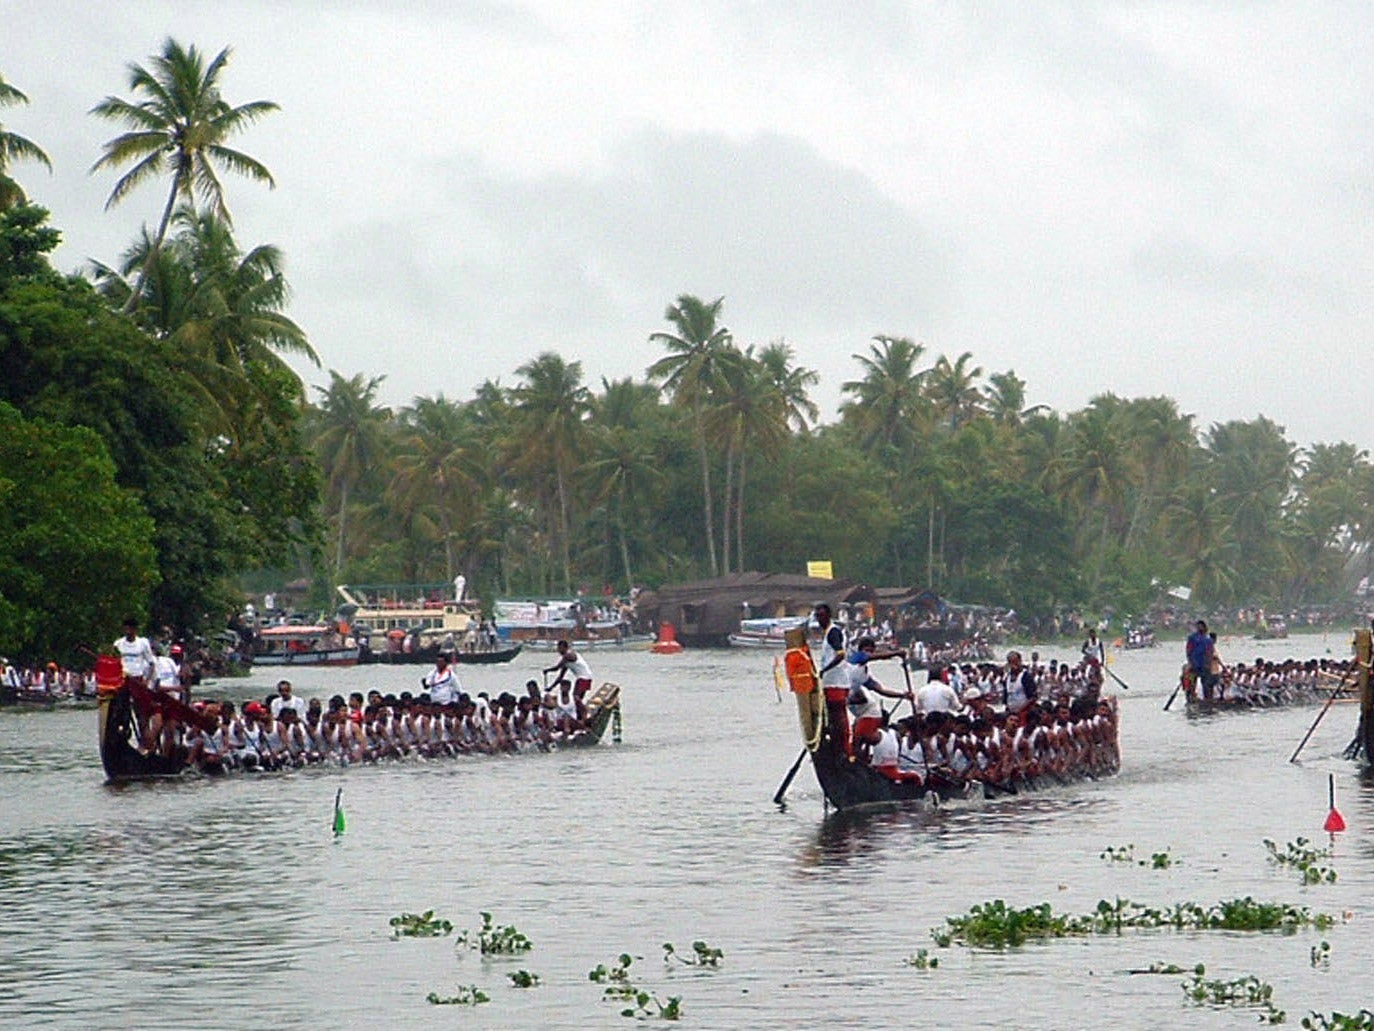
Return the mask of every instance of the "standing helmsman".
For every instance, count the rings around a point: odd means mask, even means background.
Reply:
[[[446,706],[454,701],[461,690],[461,686],[449,663],[449,658],[441,652],[436,658],[435,668],[422,678],[421,683],[434,705]]]
[[[116,640],[113,646],[120,658],[125,678],[134,678],[146,684],[152,680],[154,675],[156,658],[148,638],[138,635],[138,624],[136,619],[129,617],[123,621],[124,635]]]
[[[844,631],[832,621],[832,609],[827,603],[821,603],[814,608],[814,617],[822,635],[818,671],[827,707],[827,731],[835,736],[837,745],[845,754],[851,754],[852,750],[847,707],[850,683],[848,670],[844,666],[846,656]]]
[[[1212,670],[1215,651],[1215,640],[1208,632],[1207,622],[1199,620],[1185,642],[1185,651],[1188,669],[1195,684],[1200,683],[1202,687],[1202,698],[1211,700],[1217,676]]]
[[[1003,694],[1004,702],[1009,713],[1019,713],[1033,703],[1038,698],[1038,688],[1032,671],[1023,664],[1022,657],[1018,651],[1010,651],[1007,656],[1007,665],[1004,673]]]

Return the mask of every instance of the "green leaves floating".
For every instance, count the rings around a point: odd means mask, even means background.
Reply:
[[[1000,899],[973,906],[967,915],[946,918],[947,927],[931,929],[936,944],[944,948],[956,941],[973,947],[998,948],[1021,945],[1028,941],[1118,932],[1128,928],[1173,928],[1182,930],[1279,931],[1287,934],[1308,926],[1324,929],[1335,923],[1332,917],[1287,904],[1257,902],[1249,896],[1240,899],[1224,900],[1208,908],[1187,901],[1166,909],[1156,909],[1119,898],[1112,902],[1101,900],[1093,913],[1084,915],[1056,914],[1048,902],[1016,910]]]
[[[1186,997],[1198,1005],[1257,1007],[1261,1009],[1260,1020],[1272,1024],[1285,1023],[1286,1013],[1274,1007],[1272,1001],[1273,989],[1271,985],[1251,975],[1231,980],[1209,979],[1204,978],[1205,971],[1200,971],[1189,981],[1183,982],[1181,986]]]
[[[489,1002],[490,998],[486,993],[473,984],[469,986],[460,986],[455,995],[443,997],[436,992],[431,992],[425,997],[428,1002],[435,1005],[469,1005],[474,1006]]]
[[[495,926],[490,912],[480,912],[483,923],[478,932],[463,931],[456,940],[456,945],[478,949],[482,955],[512,955],[528,952],[533,946],[529,938],[519,931],[513,925]]]
[[[389,923],[392,928],[392,937],[398,939],[404,937],[431,937],[446,936],[452,932],[452,924],[447,920],[435,918],[433,909],[420,914],[404,913],[390,919]]]
[[[697,940],[692,943],[693,955],[689,958],[676,952],[675,948],[671,942],[663,943],[665,964],[675,960],[685,965],[718,967],[722,961],[724,953],[721,949],[712,947],[702,940]]]
[[[1306,838],[1300,837],[1294,841],[1286,843],[1284,851],[1280,852],[1274,841],[1265,838],[1263,844],[1269,855],[1270,862],[1276,865],[1297,870],[1302,884],[1311,885],[1322,883],[1333,883],[1338,879],[1335,869],[1320,865],[1319,860],[1330,858],[1333,854],[1332,848],[1315,848]]]

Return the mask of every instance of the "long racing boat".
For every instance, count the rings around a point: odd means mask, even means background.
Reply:
[[[178,743],[168,752],[139,748],[139,741],[150,720],[176,721],[191,732],[215,733],[220,719],[208,710],[188,706],[146,687],[140,680],[124,677],[118,659],[103,658],[97,661],[98,705],[98,737],[101,762],[109,783],[171,778],[194,773],[223,774],[242,768],[218,762],[210,766],[198,766],[183,743]],[[614,742],[620,741],[620,687],[606,682],[586,698],[584,726],[549,745],[533,744],[524,751],[590,747],[599,743],[609,726]],[[457,755],[479,755],[487,752],[467,751]],[[317,765],[330,764],[327,758]]]
[[[797,700],[803,743],[827,804],[840,811],[869,806],[910,803],[939,804],[962,799],[1000,797],[1113,774],[1120,768],[1118,711],[1115,698],[1105,697],[1088,706],[1084,726],[1091,722],[1091,744],[1085,736],[1074,762],[1053,758],[1036,744],[1034,729],[1027,737],[1025,762],[1012,763],[1013,773],[1001,775],[971,763],[961,774],[945,762],[928,762],[922,770],[903,774],[894,767],[881,769],[869,763],[851,743],[844,689],[829,699],[821,687],[809,649],[797,630],[785,658],[786,675]],[[780,803],[791,774],[774,799]]]

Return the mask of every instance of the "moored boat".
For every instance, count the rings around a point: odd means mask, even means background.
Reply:
[[[258,632],[254,641],[253,664],[257,666],[352,666],[358,663],[360,655],[359,645],[340,633],[337,627],[319,624],[310,626],[290,625],[266,627]]]
[[[369,648],[362,650],[359,661],[363,664],[416,665],[433,665],[442,653],[451,663],[484,665],[508,663],[522,652],[522,646],[518,644],[512,646],[489,649],[446,651],[438,644],[432,644],[411,652],[386,650],[376,653]]]

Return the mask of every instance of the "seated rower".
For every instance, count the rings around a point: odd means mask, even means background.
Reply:
[[[877,695],[898,699],[908,699],[914,706],[915,700],[912,691],[901,692],[888,689],[871,674],[869,666],[870,661],[898,657],[905,659],[904,649],[878,649],[871,635],[859,638],[857,646],[846,658],[850,686],[848,704],[853,723],[853,739],[857,750],[860,741],[866,744],[872,731],[881,726],[883,713]]]

